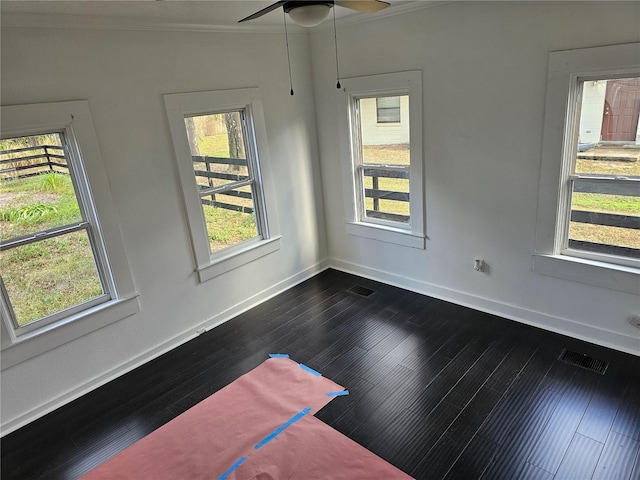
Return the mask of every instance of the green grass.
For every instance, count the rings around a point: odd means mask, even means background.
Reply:
[[[640,249],[640,233],[636,230],[627,228],[603,226],[571,222],[569,234],[570,239],[609,244]],[[583,193],[573,193],[572,210],[578,210],[626,215],[631,216],[640,216],[640,197]]]
[[[210,206],[204,206],[204,215],[208,233],[211,252],[215,252],[234,245],[257,236],[257,229],[254,215]]]
[[[574,193],[573,196],[572,208],[576,210],[581,210],[597,212],[613,213],[640,216],[640,197],[635,197],[616,195],[611,195],[584,193]]]
[[[3,240],[29,234],[80,221],[82,218],[70,176],[57,173],[48,173],[46,174],[13,181],[3,181],[0,185],[0,195],[7,194],[10,199],[7,206],[0,211],[0,219],[2,223],[0,230],[0,236]]]
[[[198,137],[198,145],[201,155],[226,158],[229,158],[229,150],[228,137],[226,133],[223,133],[215,135]]]
[[[97,274],[88,240],[84,230],[62,236],[12,249],[5,254],[0,262],[3,280],[10,296],[18,325],[23,325],[94,298],[102,294],[102,288]]]

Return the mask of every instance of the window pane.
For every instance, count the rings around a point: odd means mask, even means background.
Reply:
[[[212,253],[259,236],[251,186],[243,187],[214,194],[203,196],[201,200],[203,208],[210,247]]]
[[[380,169],[364,168],[364,177],[365,217],[383,219],[405,223],[409,221],[410,217],[409,198],[409,187],[408,170],[394,171],[388,171],[384,169]]]
[[[571,219],[568,240],[575,241],[640,249],[640,196],[632,195],[599,193],[615,188],[622,194],[628,189],[630,194],[636,186],[622,183],[617,186],[611,182],[593,182],[576,180],[572,196]],[[634,257],[628,252],[615,252],[613,248],[610,253]],[[574,248],[582,248],[586,250],[594,250],[590,246],[574,246]],[[606,253],[606,249],[599,248],[599,252]]]
[[[395,97],[363,98],[358,100],[359,123],[362,148],[361,156],[362,163],[369,164],[404,165],[409,165],[410,158],[408,108],[408,96]],[[390,98],[396,98],[404,104],[407,111],[406,120],[395,125],[378,125],[378,114],[377,101],[386,100]]]
[[[240,112],[212,114],[185,118],[185,125],[188,135],[191,153],[194,158],[194,170],[198,185],[205,188],[219,186],[247,179],[249,175],[244,142]]]
[[[253,190],[253,179],[246,154],[240,111],[227,113],[219,113],[185,118],[185,125],[189,139],[196,181],[201,191],[201,199],[209,241],[211,254],[260,235],[256,219]],[[236,182],[251,182],[242,186],[236,186]],[[218,189],[215,193],[205,192],[212,188]]]
[[[0,240],[5,240],[26,235],[30,235],[50,229],[82,221],[82,217],[62,147],[62,139],[60,134],[55,134],[24,137],[0,140],[0,227]]]
[[[0,256],[0,272],[13,308],[18,326],[22,326],[47,316],[88,301],[102,295],[103,291],[86,231],[82,230],[75,232],[17,247],[3,251]]]
[[[638,231],[633,229],[609,226],[595,225],[584,223],[571,222],[570,225],[569,239],[572,240],[604,245],[608,245],[638,249],[638,253],[634,256],[639,259],[640,249],[640,235],[638,235]],[[606,254],[606,248],[598,250]],[[616,254],[613,248],[609,253]]]
[[[582,92],[577,152],[575,167],[576,178],[572,181],[573,186],[568,241],[570,247],[588,251],[633,257],[638,257],[640,253],[640,185],[632,180],[640,178],[640,78],[590,80],[582,82]]]
[[[593,81],[583,81],[582,86],[582,102],[580,110],[580,120],[576,174],[601,174],[619,176],[640,176],[640,127],[639,123],[640,103],[640,77],[621,79],[605,79]]]
[[[400,97],[395,96],[393,97],[380,97],[376,98],[377,114],[377,123],[401,123],[401,106]]]
[[[394,96],[392,97],[380,97],[376,98],[378,108],[400,108],[400,96]]]
[[[362,165],[359,171],[362,176],[364,200],[362,215],[366,218],[382,219],[397,222],[408,223],[410,219],[409,189],[410,141],[408,119],[395,125],[379,125],[381,110],[385,110],[387,106],[399,109],[401,104],[408,110],[408,95],[403,96],[361,98],[357,100],[358,123],[360,130],[360,146],[359,159]]]

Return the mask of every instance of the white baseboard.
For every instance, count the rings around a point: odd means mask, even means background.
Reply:
[[[328,268],[328,261],[324,260],[300,272],[285,279],[197,325],[193,326],[163,343],[71,390],[1,425],[2,437],[103,385],[136,368],[183,344],[199,335],[202,329],[209,330],[235,317],[261,303],[306,280]]]
[[[453,303],[536,327],[635,355],[640,356],[640,339],[612,331],[512,305],[450,289],[419,280],[371,268],[338,259],[330,258],[328,267],[338,270],[385,283]]]

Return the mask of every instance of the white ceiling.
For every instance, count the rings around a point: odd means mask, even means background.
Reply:
[[[255,20],[238,25],[239,20],[275,2],[268,0],[202,0],[198,1],[180,0],[92,0],[72,1],[42,0],[38,1],[2,0],[0,6],[3,26],[27,26],[32,23],[36,26],[52,26],[146,28],[191,28],[247,30],[281,28],[283,19],[282,9],[277,9]],[[444,2],[427,0],[389,0],[392,6],[375,14],[364,14],[341,7],[336,7],[336,16],[340,23],[365,21],[427,7]],[[43,19],[48,19],[50,25],[42,24],[47,22]],[[328,19],[323,25],[330,24]]]

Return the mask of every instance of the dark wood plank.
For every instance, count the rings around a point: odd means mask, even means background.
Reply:
[[[525,480],[554,480],[554,475],[544,470],[529,463],[526,463],[523,469],[518,478]]]
[[[592,478],[595,480],[612,480],[629,479],[636,459],[638,456],[640,448],[640,442],[615,432],[611,431],[609,437],[606,442]]]
[[[523,410],[516,408],[519,413],[514,425],[503,438],[502,446],[494,458],[493,462],[483,474],[482,478],[487,480],[510,479],[518,478],[525,466],[526,461],[553,412],[561,395],[546,389],[538,389],[531,394],[531,400],[528,404],[528,408]],[[512,411],[508,411],[507,415],[512,415]]]
[[[556,480],[585,479],[590,479],[594,472],[602,451],[604,444],[596,441],[588,437],[576,433],[565,455],[555,476]]]
[[[554,412],[537,441],[528,459],[528,463],[534,465],[547,472],[555,473],[561,462],[581,421],[590,399],[592,390],[586,380],[587,374],[596,375],[590,372],[580,371],[572,378],[559,401]]]
[[[609,372],[609,375],[604,375],[596,387],[586,411],[576,432],[592,439],[602,444],[606,441],[607,437],[617,413],[621,402],[627,379],[624,375],[614,372]]]
[[[450,468],[444,478],[447,480],[464,480],[481,478],[488,465],[492,462],[494,457],[500,448],[496,443],[491,441],[480,435],[476,434]]]

